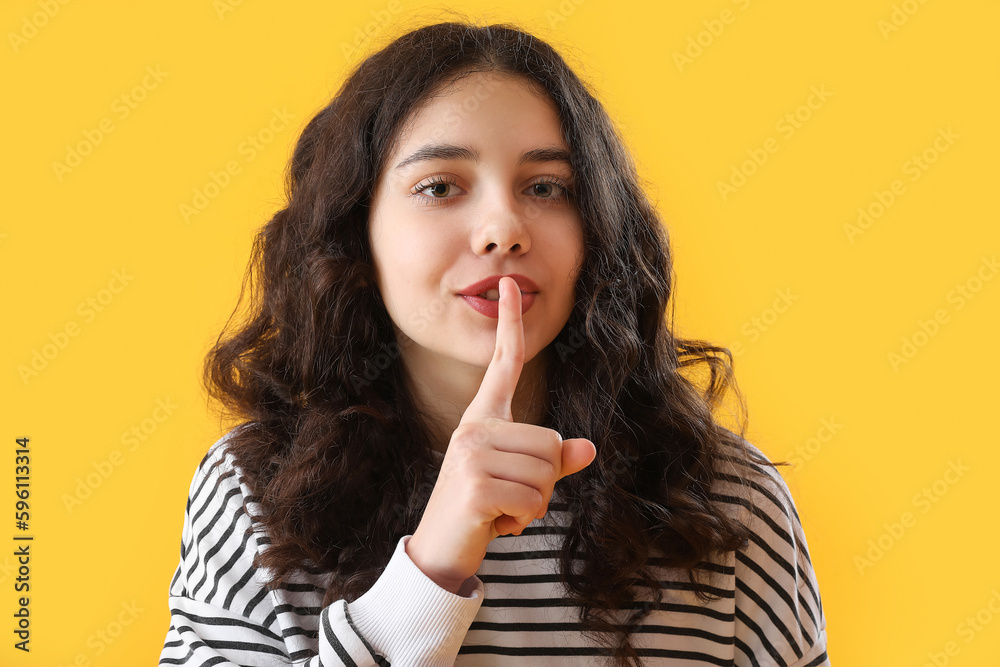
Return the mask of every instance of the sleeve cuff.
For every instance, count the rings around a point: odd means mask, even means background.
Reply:
[[[380,654],[394,664],[453,665],[464,638],[483,601],[484,587],[479,577],[471,576],[462,586],[457,595],[440,587],[425,575],[408,557],[404,548],[410,536],[405,536],[399,542],[384,572],[368,592],[347,605],[350,618],[357,631]]]

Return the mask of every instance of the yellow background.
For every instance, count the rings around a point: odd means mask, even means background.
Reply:
[[[768,0],[645,3],[598,0],[514,2],[501,11],[480,3],[421,4],[410,0],[317,3],[190,1],[161,4],[41,0],[3,3],[3,215],[0,238],[4,302],[2,471],[0,591],[0,665],[155,665],[168,625],[167,588],[177,560],[186,495],[193,470],[222,428],[207,407],[199,382],[201,361],[235,303],[253,232],[281,205],[283,167],[298,133],[364,54],[406,29],[443,19],[448,5],[475,19],[514,20],[556,46],[589,83],[622,129],[652,197],[667,220],[676,257],[680,333],[739,348],[735,371],[750,404],[750,439],[774,458],[798,459],[795,470],[784,469],[804,523],[828,618],[829,650],[834,665],[983,665],[1000,654],[1000,594],[996,508],[998,357],[995,350],[1000,284],[988,262],[1000,251],[997,193],[1000,6],[993,0],[808,2]],[[31,437],[31,654],[13,650],[13,439]],[[239,169],[196,216],[181,215],[232,160]],[[859,234],[848,234],[861,206],[877,212],[897,179],[904,190]],[[93,148],[68,172],[55,169],[80,142]],[[754,171],[725,199],[718,188],[735,170]],[[265,132],[278,110],[292,119],[270,136]],[[743,166],[770,140],[766,163]],[[925,153],[934,162],[916,173],[912,159]],[[798,114],[793,134],[781,119]]]

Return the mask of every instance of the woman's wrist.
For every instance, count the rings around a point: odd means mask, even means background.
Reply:
[[[433,561],[422,549],[423,542],[416,533],[407,540],[405,547],[405,552],[413,564],[429,579],[442,588],[454,594],[458,594],[458,592],[468,577],[456,577],[443,574],[439,569],[434,567]]]
[[[346,606],[352,626],[357,634],[365,639],[376,652],[395,664],[452,665],[467,632],[483,601],[484,591],[482,582],[471,576],[457,595],[444,589],[424,574],[409,558],[406,548],[412,536],[404,536],[400,540],[386,568],[369,590]]]

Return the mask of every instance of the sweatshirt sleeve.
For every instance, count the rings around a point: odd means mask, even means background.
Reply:
[[[812,565],[804,532],[787,484],[773,468],[762,468],[766,479],[752,484],[749,523],[751,533],[748,545],[736,553],[736,630],[737,664],[771,664],[792,667],[816,667],[830,665],[826,649],[826,625],[817,579]]]
[[[265,573],[252,564],[265,540],[250,530],[251,521],[243,506],[249,492],[223,447],[224,437],[209,450],[192,479],[183,523],[180,561],[169,586],[170,624],[158,664],[209,667],[296,665],[311,667],[394,665],[451,665],[484,597],[481,580],[471,576],[457,596],[437,586],[411,562],[405,552],[406,538],[401,539],[387,567],[372,589],[350,604],[341,599],[318,611],[318,627],[313,631],[301,619],[316,618],[316,609],[303,609],[280,597],[285,589],[267,590]]]

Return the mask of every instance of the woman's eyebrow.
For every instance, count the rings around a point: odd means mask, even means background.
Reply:
[[[470,147],[450,144],[430,144],[420,148],[397,164],[394,169],[399,170],[409,165],[417,162],[438,159],[462,159],[477,162],[481,159],[478,151]],[[530,163],[564,162],[571,167],[570,152],[558,147],[547,147],[529,150],[522,154],[518,161],[518,165]]]

